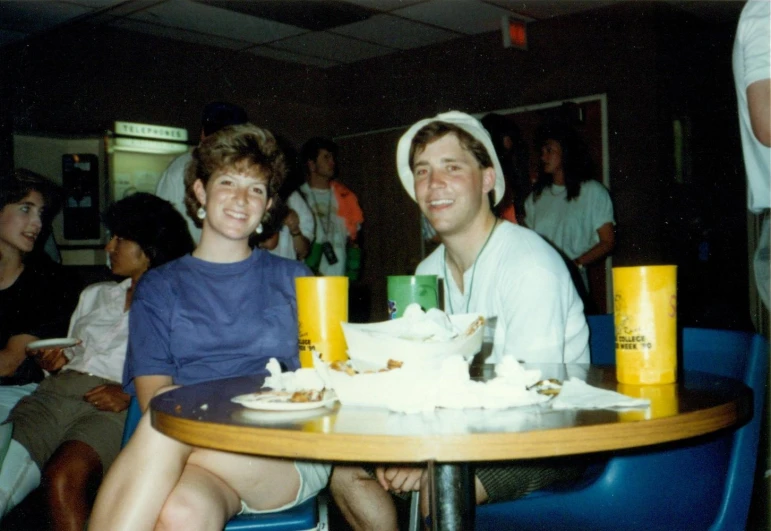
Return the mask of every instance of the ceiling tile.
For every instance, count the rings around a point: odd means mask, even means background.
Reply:
[[[485,0],[488,2],[510,10],[526,19],[546,19],[587,10],[592,9],[596,9],[613,3],[617,3],[617,0],[572,0],[568,2],[564,0],[542,0],[534,1],[512,0]]]
[[[349,63],[392,53],[394,49],[364,42],[339,35],[326,32],[313,32],[272,43],[271,47],[282,49],[301,54],[314,56],[344,63]]]
[[[24,33],[33,33],[45,30],[91,12],[91,8],[56,2],[35,2],[12,0],[3,0],[0,4],[0,29]]]
[[[457,33],[422,24],[402,18],[383,14],[376,16],[364,21],[335,28],[329,31],[365,41],[394,48],[405,50],[429,45],[447,41],[462,36]]]
[[[76,5],[85,6],[94,9],[101,9],[108,8],[112,6],[116,6],[119,4],[124,3],[124,0],[67,0],[67,3]]]
[[[195,0],[196,2],[223,9],[303,28],[308,30],[319,31],[338,26],[365,20],[378,12],[355,4],[336,0],[280,0],[241,2],[230,0]]]
[[[297,54],[265,46],[256,46],[245,51],[260,56],[278,60],[291,62],[325,68],[339,65],[340,63],[321,58]]]
[[[0,30],[0,46],[13,43],[22,40],[27,37],[28,34],[14,31]]]
[[[171,0],[131,15],[132,19],[140,20],[145,22],[190,30],[195,32],[260,44],[304,33],[304,29],[204,5],[186,0]]]
[[[512,15],[512,11],[476,0],[453,0],[449,1],[437,0],[431,1],[396,10],[392,14],[470,35],[494,31],[500,31],[502,17]]]
[[[110,26],[126,30],[133,31],[164,38],[233,50],[240,50],[252,45],[250,43],[225,38],[214,35],[210,35],[187,31],[175,28],[146,23],[125,18],[117,19],[109,25]]]
[[[386,12],[391,11],[426,1],[427,0],[344,0],[347,2],[365,7],[371,9]]]

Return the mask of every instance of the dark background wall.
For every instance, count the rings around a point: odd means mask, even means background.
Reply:
[[[244,105],[253,121],[274,130],[298,147],[308,137],[318,135],[341,137],[341,179],[359,195],[367,220],[364,227],[365,265],[359,289],[363,317],[382,318],[386,309],[367,305],[380,299],[384,275],[409,271],[419,258],[420,248],[417,211],[395,178],[394,153],[400,131],[414,121],[452,108],[477,113],[604,93],[608,103],[610,186],[616,209],[618,242],[613,265],[678,263],[683,324],[749,328],[745,190],[730,62],[736,20],[712,23],[661,3],[633,2],[530,24],[528,51],[503,49],[497,32],[327,70],[293,66],[256,57],[114,30],[99,29],[74,35],[64,32],[4,50],[0,83],[0,156],[6,165],[10,156],[10,130],[79,134],[105,131],[116,119],[185,127],[196,140],[201,107],[210,100],[223,99]],[[690,125],[691,170],[682,182],[675,182],[672,122],[677,117]]]

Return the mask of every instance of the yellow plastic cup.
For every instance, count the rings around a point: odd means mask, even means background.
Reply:
[[[620,383],[636,385],[675,383],[677,370],[676,313],[676,276],[677,266],[656,266],[626,267],[613,268],[614,313],[615,327],[617,379]]]
[[[618,392],[631,397],[640,398],[646,398],[650,400],[650,406],[646,409],[638,409],[619,412],[619,418],[623,421],[634,421],[675,416],[678,412],[677,385],[673,383],[671,384],[643,385],[638,385],[620,384],[618,387]]]
[[[348,359],[343,331],[340,322],[348,322],[348,277],[340,276],[329,276],[325,277],[299,277],[295,279],[298,317],[299,356],[301,367],[313,368],[312,350],[318,352],[323,360],[329,362]]]

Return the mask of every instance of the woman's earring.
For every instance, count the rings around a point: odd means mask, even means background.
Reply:
[[[256,228],[255,230],[256,234],[262,234],[263,230],[263,226],[261,222]]]
[[[198,219],[203,220],[206,216],[206,212],[203,206],[200,206],[196,213]]]

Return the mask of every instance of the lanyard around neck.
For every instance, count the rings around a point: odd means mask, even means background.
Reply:
[[[469,313],[469,309],[473,288],[476,266],[479,259],[491,238],[491,237],[499,221],[496,219],[483,245],[475,258],[472,268],[472,272],[466,299],[465,313]],[[445,246],[444,253],[444,271],[445,283],[447,283],[448,276],[447,261],[447,250]],[[454,315],[454,311],[452,303],[452,297],[448,290],[447,297],[446,298],[449,305],[450,315]]]
[[[319,224],[322,230],[323,236],[329,238],[330,234],[330,228],[333,228],[332,223],[331,203],[333,192],[331,186],[328,191],[329,192],[327,204],[327,218],[324,224]],[[316,200],[316,193],[313,188],[310,188],[310,196],[313,203],[313,209],[317,217],[321,218],[321,213]]]

